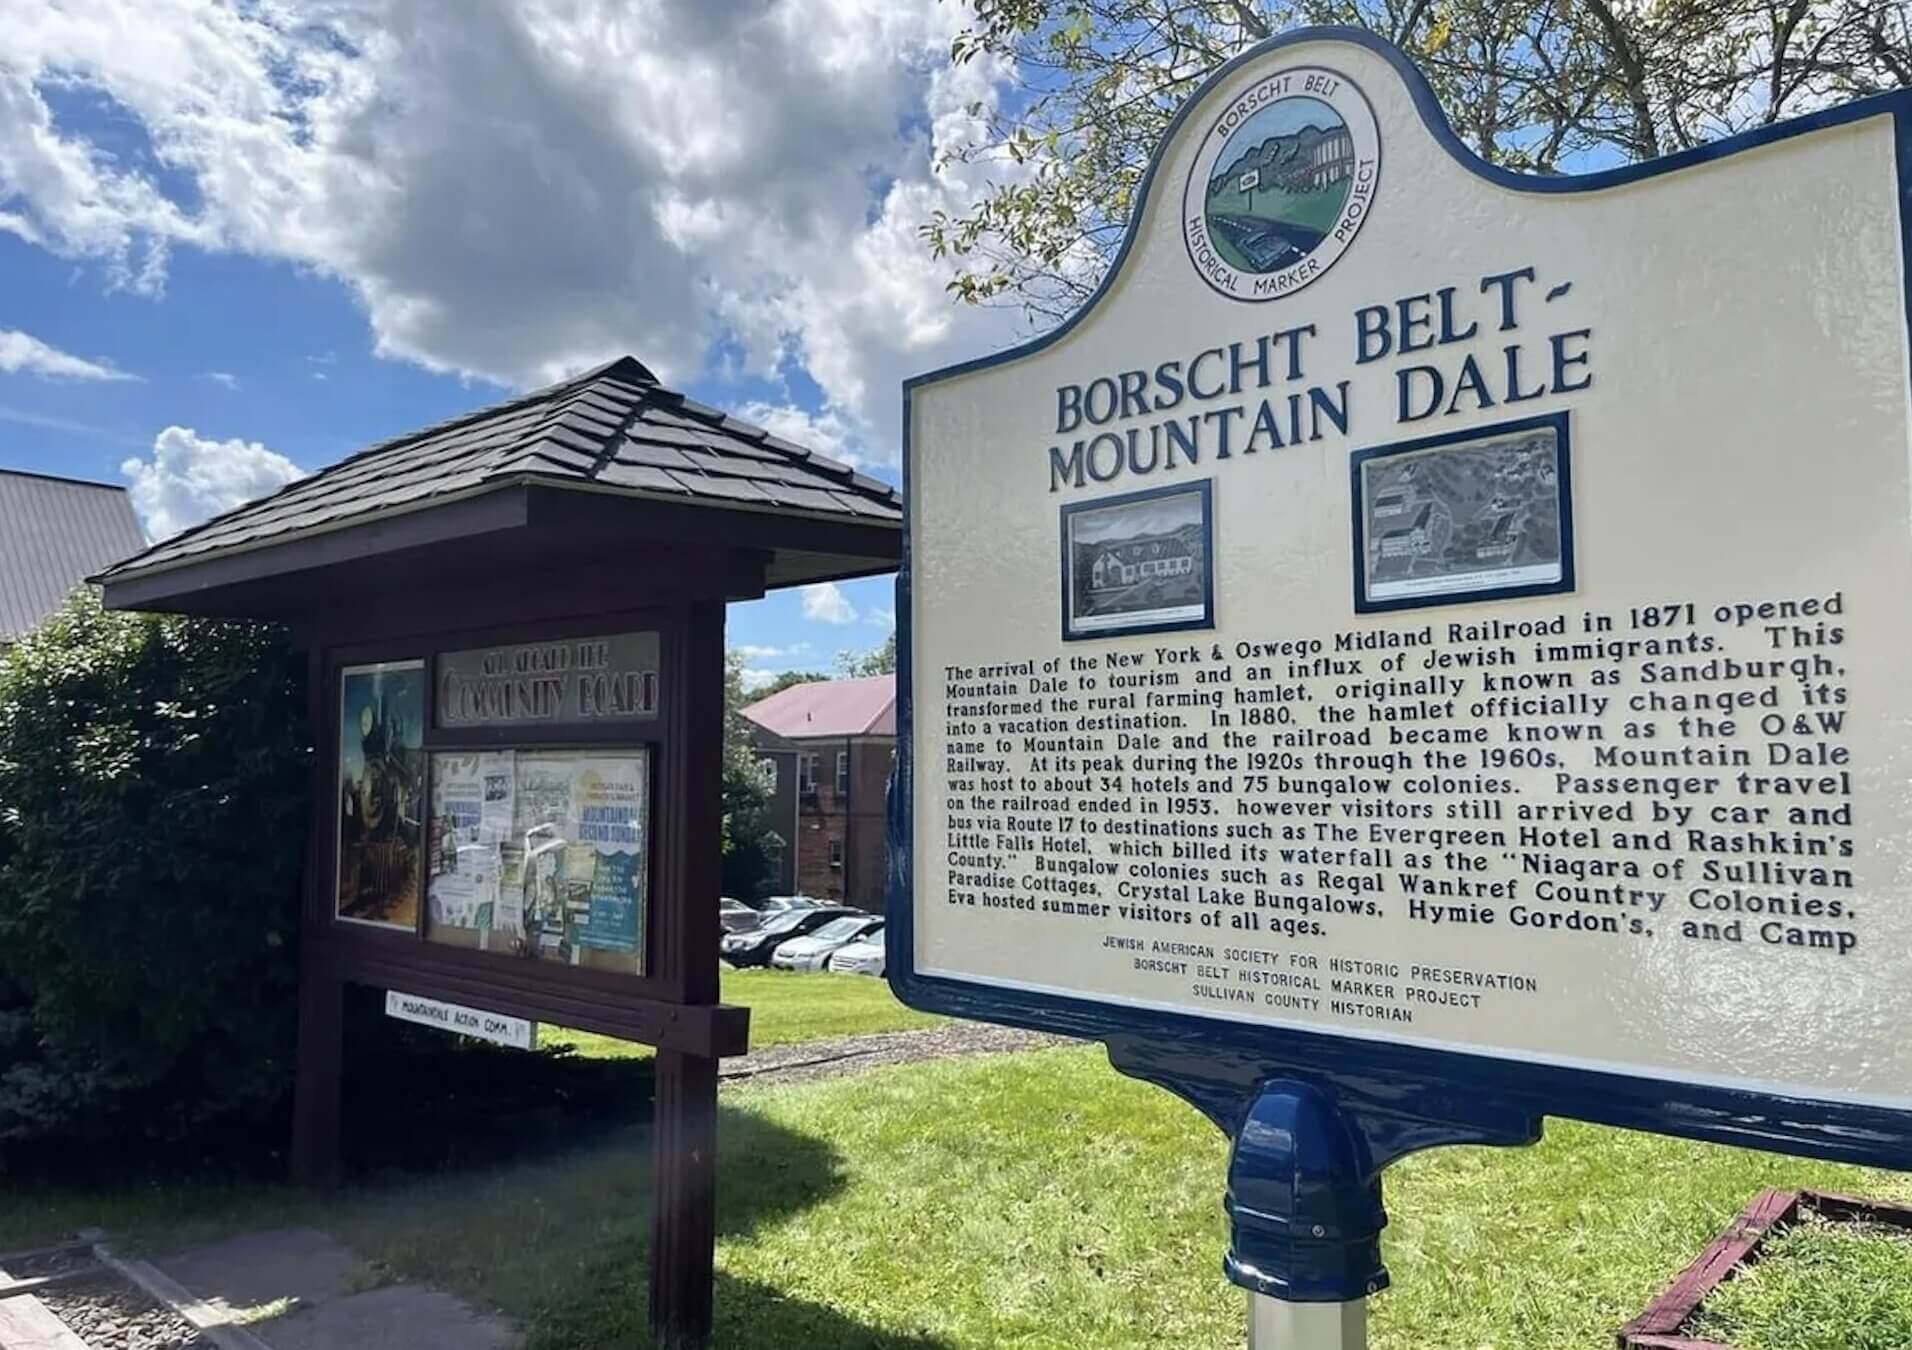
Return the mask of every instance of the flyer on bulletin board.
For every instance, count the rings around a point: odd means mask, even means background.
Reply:
[[[429,897],[431,923],[486,931],[519,927],[515,912],[501,905],[504,846],[510,832],[514,788],[513,753],[508,752],[439,754],[433,757],[432,790],[433,849]]]
[[[640,761],[591,761],[581,765],[575,782],[580,842],[589,843],[593,852],[588,916],[579,940],[586,946],[607,951],[632,953],[638,949],[642,883],[643,789]]]
[[[645,751],[575,752],[449,752],[433,756],[433,863],[429,893],[431,918],[436,938],[537,959],[642,972],[647,873],[649,760]]]

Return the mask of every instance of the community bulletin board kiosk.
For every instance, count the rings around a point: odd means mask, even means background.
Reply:
[[[891,571],[900,556],[900,502],[888,486],[666,389],[628,356],[549,389],[381,444],[148,550],[102,576],[107,607],[284,621],[308,654],[315,761],[301,938],[299,1043],[292,1165],[298,1180],[326,1183],[337,1170],[343,985],[381,987],[395,1015],[464,1018],[449,1025],[507,1041],[524,1024],[548,1021],[657,1047],[651,1319],[660,1334],[699,1341],[711,1329],[717,1059],[745,1051],[749,1011],[717,1002],[725,604],[775,587]]]

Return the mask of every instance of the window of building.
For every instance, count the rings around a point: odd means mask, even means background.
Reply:
[[[842,871],[844,864],[844,842],[838,838],[830,841],[830,865],[833,871]]]
[[[836,778],[836,791],[839,796],[847,796],[849,791],[850,775],[849,771],[850,757],[847,751],[837,753],[835,774]]]
[[[799,789],[805,795],[815,795],[817,788],[818,756],[813,754],[804,754],[799,757]]]

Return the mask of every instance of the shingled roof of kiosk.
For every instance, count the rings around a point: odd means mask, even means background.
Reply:
[[[372,446],[273,494],[225,513],[113,566],[94,580],[144,592],[137,582],[214,558],[225,558],[387,521],[513,486],[550,487],[898,531],[901,519],[901,498],[890,485],[664,387],[640,361],[628,355],[553,386]],[[814,580],[798,558],[771,585]],[[818,558],[808,570],[821,575],[845,576],[842,560]]]

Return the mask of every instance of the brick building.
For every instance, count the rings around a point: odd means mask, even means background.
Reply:
[[[789,786],[795,799],[794,840],[784,868],[787,881],[797,892],[878,912],[883,908],[886,871],[886,796],[896,736],[895,679],[885,676],[797,684],[745,708],[744,715],[768,733],[762,748],[769,750],[772,738],[795,747],[795,754],[767,753],[779,775],[777,796],[781,800]]]

